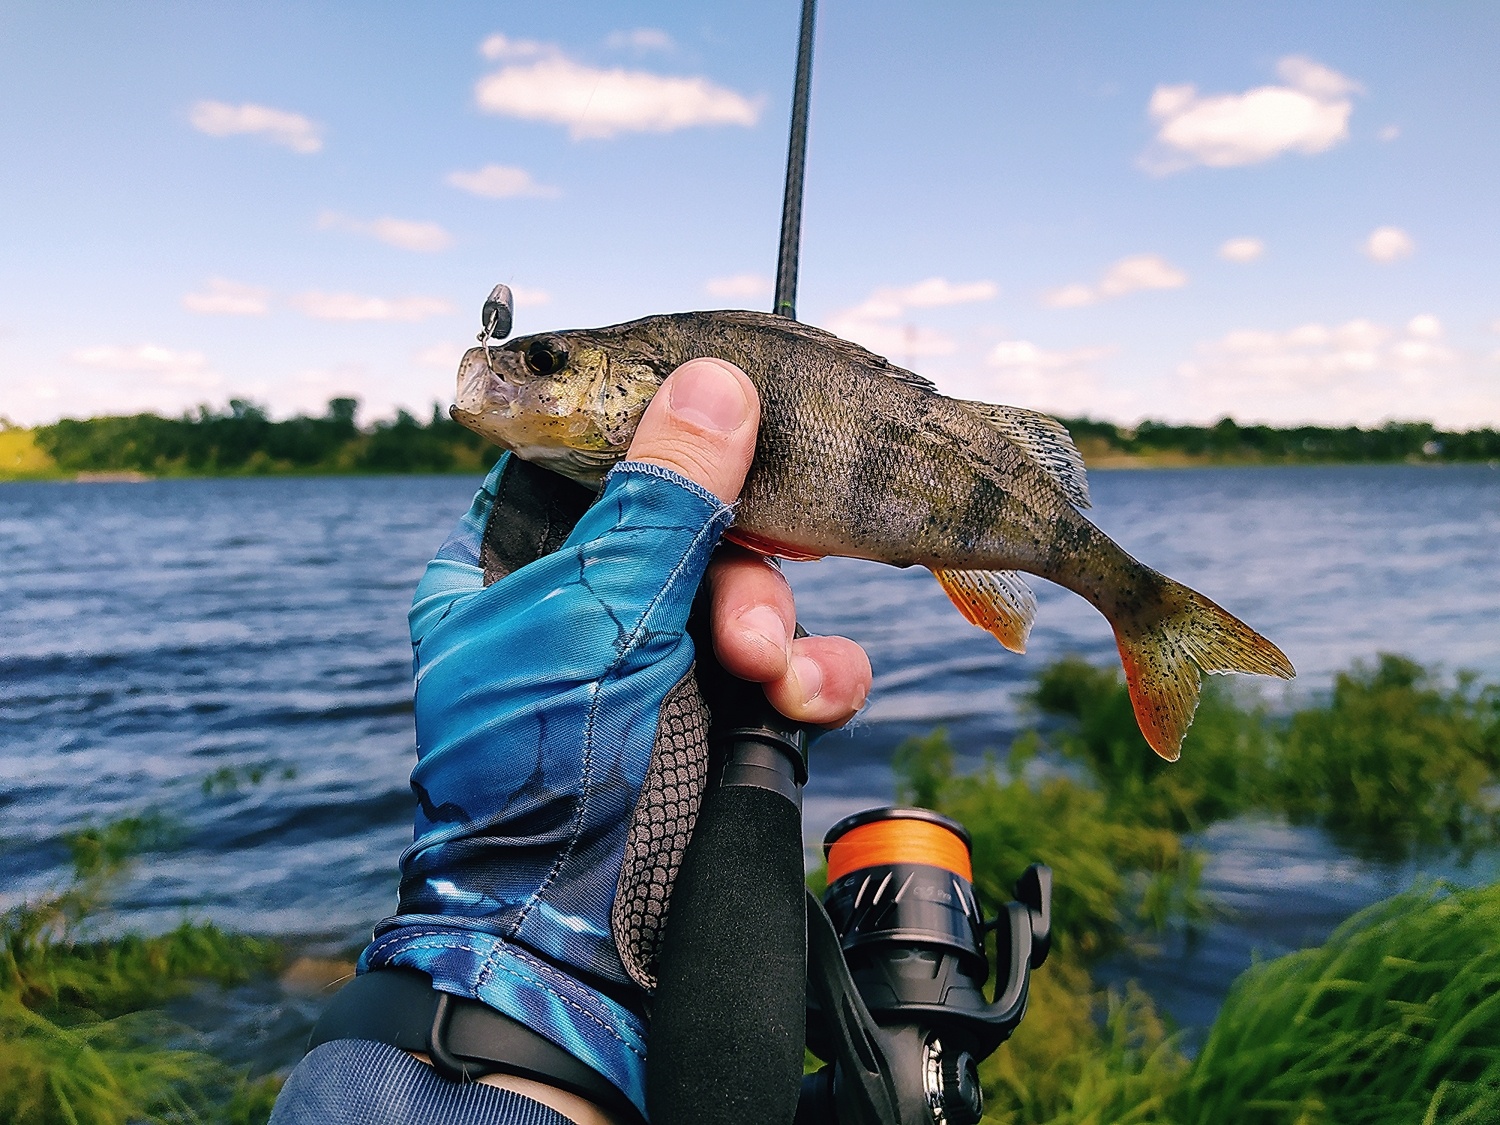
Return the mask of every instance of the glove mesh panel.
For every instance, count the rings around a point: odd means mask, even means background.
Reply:
[[[666,695],[661,709],[658,730],[642,792],[633,815],[610,922],[621,959],[633,980],[649,991],[656,987],[655,960],[665,929],[670,895],[699,811],[707,776],[709,714],[691,669]]]

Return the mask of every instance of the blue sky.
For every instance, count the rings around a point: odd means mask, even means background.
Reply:
[[[492,283],[518,290],[517,332],[587,326],[690,308],[770,306],[798,10],[797,3],[137,3],[121,5],[0,1],[0,414],[17,422],[253,399],[282,416],[353,394],[367,419],[451,401],[453,374]],[[1103,418],[1345,423],[1421,417],[1458,427],[1500,424],[1500,9],[1488,4],[911,3],[823,0],[819,14],[799,314],[930,376],[948,393]]]

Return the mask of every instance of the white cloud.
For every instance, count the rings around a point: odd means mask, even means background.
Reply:
[[[987,280],[956,284],[939,277],[933,277],[901,289],[877,291],[876,299],[894,297],[902,306],[928,308],[990,300],[999,295],[999,288],[994,282]]]
[[[1054,308],[1065,308],[1082,307],[1095,303],[1097,296],[1093,287],[1080,283],[1071,283],[1043,293],[1042,301],[1046,306]]]
[[[1236,237],[1226,241],[1219,247],[1218,254],[1222,259],[1239,263],[1246,263],[1255,261],[1264,255],[1265,245],[1261,239],[1253,237]]]
[[[858,305],[838,312],[829,318],[827,327],[836,334],[859,343],[876,352],[906,361],[917,358],[952,354],[956,347],[952,340],[938,332],[910,323],[898,323],[911,309],[938,307],[989,300],[998,295],[1000,289],[994,282],[986,280],[964,283],[954,283],[938,276],[904,287],[881,287]]]
[[[744,273],[735,275],[713,278],[706,282],[705,289],[709,295],[721,298],[746,300],[767,297],[772,293],[774,283],[771,278],[755,273]]]
[[[557,50],[554,46],[536,41],[512,39],[500,33],[495,33],[486,38],[480,45],[480,52],[483,57],[496,61],[534,58],[556,54]]]
[[[556,187],[538,183],[526,169],[495,164],[488,164],[474,171],[454,171],[445,178],[449,185],[482,197],[497,199],[531,197],[544,198],[555,197],[560,193]]]
[[[192,312],[208,315],[257,316],[266,314],[269,310],[270,291],[265,288],[244,284],[221,278],[209,279],[203,291],[185,294],[182,299],[182,306]]]
[[[389,217],[382,217],[369,224],[369,231],[375,238],[392,246],[416,252],[435,252],[443,250],[452,244],[452,236],[439,224],[432,222],[401,220]]]
[[[755,125],[765,99],[752,99],[700,77],[674,77],[621,68],[600,69],[572,60],[554,46],[525,41],[513,41],[497,34],[486,41],[481,51],[489,58],[506,61],[507,65],[479,80],[475,88],[476,103],[484,112],[566,126],[572,139],[603,139],[630,131],[665,132],[701,125]]]
[[[1437,317],[1431,314],[1419,314],[1411,319],[1407,325],[1407,331],[1411,336],[1429,339],[1437,339],[1442,337],[1444,333],[1442,326]]]
[[[1099,286],[1100,294],[1107,297],[1121,296],[1136,291],[1150,289],[1166,289],[1182,287],[1187,281],[1186,274],[1157,255],[1143,254],[1125,258],[1114,264],[1105,275]]]
[[[1392,124],[1384,127],[1377,133],[1377,138],[1383,142],[1390,142],[1398,139],[1401,134],[1401,129],[1399,125]]]
[[[416,363],[422,366],[456,370],[467,345],[445,341],[434,344],[416,353],[413,358]]]
[[[1415,242],[1407,232],[1394,226],[1386,226],[1374,230],[1364,244],[1363,251],[1371,260],[1382,263],[1391,263],[1411,256],[1416,248]]]
[[[516,308],[543,306],[551,301],[551,294],[546,290],[515,285],[510,285]]]
[[[1096,360],[1109,353],[1109,349],[1091,348],[1067,350],[1045,350],[1027,340],[1010,340],[997,343],[986,356],[988,366],[1007,371],[1035,375],[1075,367],[1079,364]]]
[[[1139,254],[1120,259],[1109,268],[1096,286],[1073,283],[1048,291],[1042,297],[1043,305],[1054,308],[1068,308],[1081,307],[1142,290],[1179,288],[1187,284],[1188,276],[1182,271],[1157,254]]]
[[[81,366],[122,373],[154,376],[158,381],[170,384],[208,388],[216,387],[221,381],[219,376],[210,370],[205,355],[195,351],[179,351],[153,344],[141,344],[134,346],[105,345],[79,349],[69,355],[70,361]]]
[[[453,244],[452,236],[440,225],[433,222],[415,221],[384,217],[368,222],[359,220],[331,211],[323,211],[318,218],[319,229],[336,229],[369,236],[394,247],[414,252],[427,253],[440,252]]]
[[[614,49],[632,49],[638,51],[672,51],[676,46],[671,36],[663,30],[652,28],[636,28],[629,30],[618,30],[610,33],[606,41],[607,46]]]
[[[1097,362],[1115,353],[1114,347],[1089,347],[1053,350],[1043,348],[1028,340],[1004,340],[994,345],[985,358],[986,365],[995,372],[994,381],[978,391],[979,397],[994,399],[1015,405],[1067,415],[1106,413],[1111,404],[1096,368]]]
[[[1330,101],[1363,92],[1364,88],[1360,83],[1334,70],[1304,56],[1286,56],[1278,62],[1277,73],[1291,87],[1318,98]]]
[[[842,314],[865,319],[892,319],[900,317],[910,308],[931,308],[990,300],[999,295],[999,287],[992,281],[986,280],[964,283],[954,283],[940,277],[932,277],[905,287],[884,287],[877,289],[863,302]]]
[[[320,127],[302,114],[250,103],[235,105],[205,99],[195,104],[190,113],[190,122],[199,131],[217,137],[245,134],[261,135],[272,142],[300,153],[309,154],[321,151],[323,144]]]
[[[456,311],[449,302],[440,298],[417,296],[391,299],[347,293],[327,293],[314,291],[301,294],[293,299],[292,304],[306,315],[315,319],[337,321],[386,321],[415,322],[434,317],[449,315]]]
[[[1193,84],[1157,86],[1147,109],[1158,128],[1154,147],[1141,157],[1141,166],[1153,174],[1166,174],[1198,164],[1214,167],[1231,167],[1263,162],[1287,152],[1320,153],[1347,139],[1349,118],[1353,107],[1351,96],[1363,89],[1356,81],[1305,57],[1291,56],[1281,59],[1276,70],[1285,85],[1261,86],[1239,94],[1200,95]]]
[[[837,335],[860,344],[876,354],[888,357],[898,363],[908,363],[917,359],[951,355],[956,351],[957,344],[949,337],[937,331],[910,323],[900,324],[876,321],[851,320],[835,316],[828,321],[828,329]]]
[[[1286,423],[1315,419],[1368,425],[1390,418],[1428,418],[1447,424],[1470,426],[1500,419],[1500,398],[1492,362],[1447,343],[1440,319],[1427,312],[1412,317],[1400,328],[1361,318],[1334,325],[1312,322],[1283,332],[1242,328],[1199,346],[1194,357],[1178,368],[1184,382],[1181,413],[1196,411],[1205,416],[1231,414],[1241,419]]]

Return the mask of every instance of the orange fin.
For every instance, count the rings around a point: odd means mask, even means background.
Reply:
[[[1024,654],[1029,632],[1034,621],[1037,605],[1034,594],[1016,571],[999,571],[933,569],[933,573],[947,595],[968,621],[992,633],[1008,650]]]
[[[778,544],[773,541],[735,527],[732,527],[723,534],[724,539],[763,555],[772,556],[791,561],[817,561],[825,556],[799,552],[791,548]]]
[[[1233,672],[1272,675],[1288,680],[1296,675],[1292,664],[1276,645],[1205,597],[1167,578],[1161,608],[1166,612],[1142,629],[1130,629],[1126,623],[1116,623],[1115,632],[1132,704],[1139,726],[1150,747],[1165,760],[1176,761],[1197,706],[1201,687],[1200,671],[1218,674]]]

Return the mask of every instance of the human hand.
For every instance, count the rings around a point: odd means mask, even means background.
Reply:
[[[706,575],[710,597],[710,630],[716,657],[731,675],[762,684],[769,701],[785,716],[801,723],[830,727],[843,725],[865,704],[872,683],[869,659],[857,643],[842,637],[793,637],[797,617],[791,588],[775,562],[741,547],[724,544],[717,551]],[[723,361],[702,358],[685,364],[671,375],[644,413],[626,457],[677,471],[731,504],[738,496],[753,455],[760,410],[754,385],[739,369]]]

